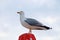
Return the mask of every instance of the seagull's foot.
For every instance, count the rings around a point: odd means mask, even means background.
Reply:
[[[29,29],[29,33],[32,33],[32,31],[33,30]]]

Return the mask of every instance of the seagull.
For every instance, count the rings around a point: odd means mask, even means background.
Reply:
[[[22,25],[26,28],[28,28],[30,33],[31,33],[31,30],[46,30],[53,29],[49,27],[45,25],[44,25],[40,22],[37,21],[37,20],[30,18],[26,18],[23,11],[19,11],[21,12],[17,12],[20,16],[20,21]]]

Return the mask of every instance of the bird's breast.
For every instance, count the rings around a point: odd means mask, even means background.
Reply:
[[[29,28],[31,26],[29,24],[24,21],[21,21],[21,23],[24,27]]]

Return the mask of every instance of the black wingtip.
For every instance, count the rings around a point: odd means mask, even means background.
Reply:
[[[43,27],[47,29],[47,30],[51,29],[53,29],[47,26],[41,26]]]
[[[53,29],[49,27],[46,29],[50,30],[48,29]]]

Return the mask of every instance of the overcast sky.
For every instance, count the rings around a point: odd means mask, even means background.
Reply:
[[[52,27],[52,30],[43,31],[39,30],[34,30],[31,32],[35,35],[36,39],[37,40],[60,40],[60,0],[0,0],[0,40],[18,40],[19,35],[23,34],[24,33],[28,33],[28,29],[27,29],[21,25],[20,21],[20,17],[17,13],[17,11],[22,11],[20,10],[24,11],[26,17],[33,18],[39,21],[40,22],[41,22],[45,25],[50,26],[48,27]]]

